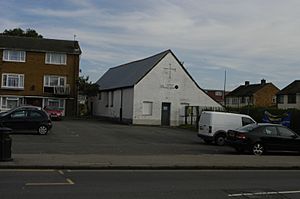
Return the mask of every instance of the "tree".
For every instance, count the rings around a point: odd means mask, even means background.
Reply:
[[[22,30],[24,29],[18,28],[14,28],[16,29],[8,29],[10,30],[5,29],[3,33],[0,33],[0,35],[16,36],[25,37],[42,38],[44,37],[35,31],[37,30],[31,29],[26,29],[26,31]]]
[[[78,86],[79,92],[88,96],[96,96],[98,94],[99,86],[97,84],[93,83],[90,81],[89,80],[89,76],[83,77],[85,76],[80,76],[78,80]]]

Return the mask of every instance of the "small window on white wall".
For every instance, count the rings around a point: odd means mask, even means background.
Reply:
[[[144,103],[143,101],[143,115],[152,115],[153,103],[154,102],[149,102],[145,101]]]

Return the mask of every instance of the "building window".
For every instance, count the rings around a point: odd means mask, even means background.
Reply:
[[[114,97],[114,91],[109,92],[111,93],[110,102],[110,106],[113,107]]]
[[[288,104],[295,104],[296,102],[296,94],[289,94],[288,97]]]
[[[6,50],[3,50],[3,61],[19,62],[25,62],[26,52],[24,51],[7,50]]]
[[[63,86],[65,86],[66,82],[66,77],[62,76],[57,76],[47,75],[49,76],[44,76],[44,86],[47,87]]]
[[[280,104],[284,104],[284,95],[278,95],[277,98],[277,103]]]
[[[223,96],[223,92],[219,91],[216,91],[215,94],[215,96]]]
[[[232,98],[232,104],[239,104],[239,98]]]
[[[66,65],[67,57],[68,56],[64,53],[46,53],[46,57],[45,62],[47,64],[51,64]]]
[[[1,106],[2,108],[8,110],[6,109],[11,109],[21,105],[22,104],[22,100],[21,98],[13,97],[2,97],[2,102]]]
[[[272,103],[276,104],[276,96],[273,96],[272,99]]]
[[[148,115],[148,116],[152,115],[153,102],[150,102],[147,101],[143,102],[143,108],[142,106],[143,115]]]
[[[11,89],[9,88],[18,89],[24,89],[24,74],[9,74],[3,73],[2,76],[2,88],[7,88]]]
[[[226,104],[226,105],[231,104],[231,98],[225,98]]]
[[[57,99],[47,98],[49,99],[44,99],[44,106],[54,107],[57,108],[64,109],[64,99]]]
[[[110,106],[109,105],[109,92],[104,93],[106,94],[106,107]]]
[[[245,104],[246,102],[246,97],[241,97],[241,104]]]

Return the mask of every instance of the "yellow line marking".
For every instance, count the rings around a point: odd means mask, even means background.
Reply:
[[[300,191],[281,191],[275,192],[276,191],[272,192],[262,192],[246,193],[230,194],[229,193],[228,197],[234,197],[249,196],[254,196],[269,195],[285,194],[299,194],[300,192]]]
[[[62,170],[58,170],[58,174],[59,173],[62,175],[64,175],[64,172]]]
[[[62,174],[62,177],[64,177],[66,181],[67,182],[51,182],[47,183],[49,182],[33,183],[26,183],[25,186],[50,186],[65,185],[74,185],[75,183],[69,178],[65,178],[64,174],[65,173],[61,170],[57,170],[57,171],[61,176]],[[56,171],[56,170],[48,170],[51,171]]]
[[[46,183],[26,183],[25,186],[49,186],[64,185],[72,185],[76,184],[71,180],[72,179],[66,178],[66,182]]]
[[[40,169],[0,169],[0,172],[13,172],[11,171],[18,172],[53,172],[56,170],[50,169],[44,169],[46,170]]]
[[[69,183],[70,182],[66,182],[64,183],[26,183],[25,186],[49,186],[64,185],[74,185]]]
[[[70,185],[74,185],[75,184],[71,179],[67,178],[66,180]]]

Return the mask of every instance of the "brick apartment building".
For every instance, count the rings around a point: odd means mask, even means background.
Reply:
[[[33,105],[41,107],[48,106],[53,106],[62,109],[65,115],[75,115],[77,111],[77,80],[79,73],[79,66],[81,50],[77,41],[58,40],[50,39],[6,36],[0,36],[0,111],[6,111],[14,107],[22,105]]]

